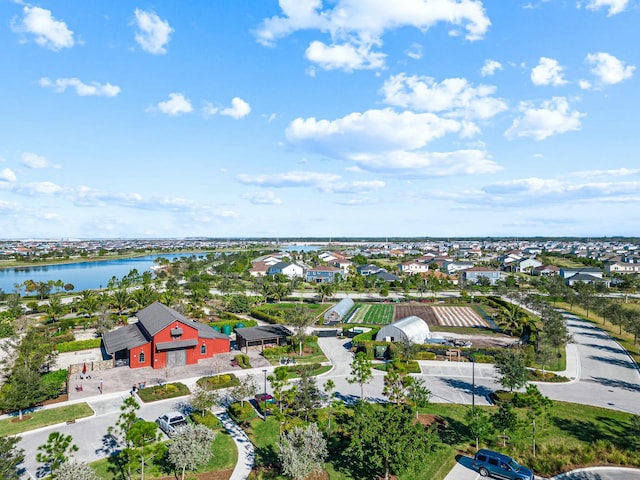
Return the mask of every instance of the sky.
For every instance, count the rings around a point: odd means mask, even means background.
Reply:
[[[63,0],[38,2],[0,0],[0,239],[45,238],[322,237],[637,236],[640,223],[640,0],[357,0],[75,1]]]

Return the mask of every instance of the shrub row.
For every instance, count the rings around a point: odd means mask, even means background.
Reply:
[[[197,380],[197,385],[201,388],[210,390],[213,389],[221,389],[235,386],[239,385],[239,380],[234,374],[228,373],[226,374],[217,375],[213,376],[203,377]]]
[[[272,324],[278,324],[282,322],[281,318],[264,312],[258,309],[252,309],[249,314],[256,319],[265,321]]]
[[[96,339],[91,339],[72,341],[56,343],[56,350],[61,353],[77,351],[96,348],[100,348],[101,344],[101,338],[94,338]]]
[[[250,359],[248,355],[244,354],[236,354],[234,358],[238,365],[239,366],[244,369],[252,368],[250,363]]]

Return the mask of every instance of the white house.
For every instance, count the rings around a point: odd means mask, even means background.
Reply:
[[[294,263],[283,262],[279,262],[269,267],[268,274],[271,275],[282,274],[289,278],[299,277],[303,276],[304,268]]]

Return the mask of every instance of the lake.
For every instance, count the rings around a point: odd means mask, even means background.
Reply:
[[[36,282],[44,282],[61,280],[65,283],[73,284],[76,292],[91,289],[104,288],[113,276],[120,279],[136,268],[141,275],[148,270],[151,266],[155,265],[154,260],[159,257],[167,258],[171,261],[176,258],[188,257],[195,255],[203,258],[206,254],[182,253],[173,254],[162,254],[150,255],[134,258],[65,264],[0,269],[0,288],[6,293],[14,292],[14,284],[20,284],[27,280],[32,280]]]

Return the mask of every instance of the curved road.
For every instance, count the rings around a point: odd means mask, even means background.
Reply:
[[[553,399],[598,406],[640,414],[640,374],[635,364],[624,350],[610,337],[596,326],[565,313],[567,323],[576,343],[567,347],[567,375],[573,379],[567,384],[538,384],[542,393]],[[119,414],[122,397],[126,392],[86,399],[96,412],[95,416],[70,425],[60,425],[25,433],[19,446],[27,452],[26,468],[28,476],[34,477],[38,465],[34,459],[37,446],[44,444],[49,433],[54,430],[72,435],[80,450],[74,457],[81,461],[91,461],[105,456],[103,441],[108,426],[113,425]],[[450,362],[420,361],[422,373],[418,375],[432,392],[432,401],[463,404],[471,404],[474,383],[476,404],[488,404],[487,395],[499,387],[493,365]],[[320,389],[329,377],[335,382],[335,397],[350,403],[356,401],[360,395],[360,386],[347,381],[353,356],[348,349],[350,340],[341,340],[334,338],[320,338],[319,342],[333,366],[332,370],[318,377],[318,385]],[[384,372],[374,371],[373,381],[365,385],[364,393],[367,400],[380,402],[387,401],[382,394]],[[147,420],[152,420],[168,409],[175,409],[176,400],[143,405],[138,413]],[[262,377],[262,368],[244,371],[242,375],[252,373],[257,379]],[[241,451],[239,461],[247,468],[249,464]]]

